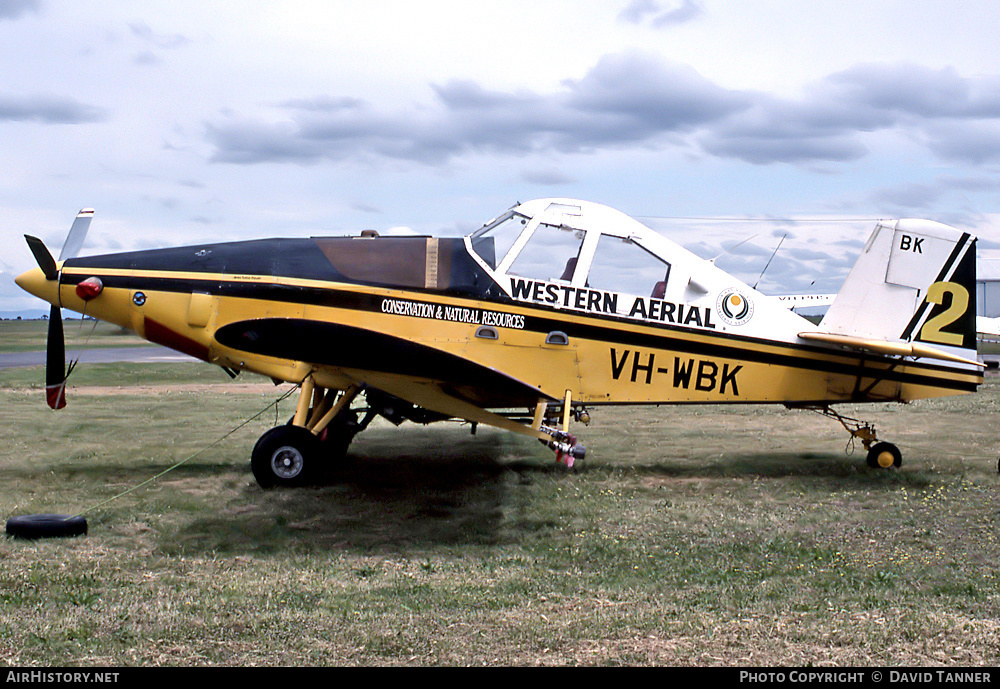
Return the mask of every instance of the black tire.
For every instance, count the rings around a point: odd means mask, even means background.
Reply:
[[[10,517],[6,523],[6,535],[16,538],[33,539],[55,537],[69,537],[85,535],[88,527],[86,519],[80,515],[46,514],[35,514]]]
[[[867,463],[869,467],[876,469],[887,468],[892,467],[899,468],[902,463],[901,451],[893,444],[888,442],[878,442],[870,448],[867,457]],[[891,463],[887,462],[891,456]]]
[[[311,483],[316,473],[319,450],[319,441],[309,430],[298,426],[285,425],[273,428],[263,434],[254,447],[251,458],[251,470],[258,484],[263,488],[304,486]]]

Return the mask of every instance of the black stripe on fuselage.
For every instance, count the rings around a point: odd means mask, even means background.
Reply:
[[[896,366],[902,362],[898,359],[863,353],[842,353],[819,347],[778,342],[706,330],[685,329],[674,325],[641,322],[607,315],[572,312],[572,318],[554,318],[547,315],[527,315],[523,330],[541,333],[561,331],[571,337],[759,363],[785,366],[859,377],[917,384],[974,393],[978,384],[936,377],[932,373],[954,373],[955,369],[923,363],[905,362],[908,368],[926,370],[927,375],[866,367],[872,365]],[[106,288],[115,288],[178,293],[199,292],[228,297],[340,308],[380,313],[384,296],[326,287],[241,282],[199,278],[103,275],[96,273]],[[498,309],[515,306],[546,314],[570,314],[545,305],[508,300],[502,301],[430,291],[407,290],[426,299],[426,303],[439,304],[433,296],[445,296],[493,306]],[[841,363],[827,359],[809,359],[799,353],[841,356],[858,359],[860,363]],[[63,284],[75,284],[95,273],[62,274]],[[723,342],[701,342],[678,336],[673,333],[712,338]],[[763,351],[756,348],[764,346],[790,350],[784,353]],[[650,333],[634,331],[632,327],[653,328],[664,332]]]
[[[541,398],[556,402],[553,397],[504,373],[443,350],[398,337],[342,324],[294,318],[258,318],[231,323],[217,329],[216,338],[223,346],[251,353],[340,368],[374,371],[449,382],[450,393],[478,405],[492,407],[532,406]]]

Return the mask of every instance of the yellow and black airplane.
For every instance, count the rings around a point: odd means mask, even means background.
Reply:
[[[457,418],[539,438],[570,465],[586,453],[569,428],[599,405],[701,403],[773,403],[819,411],[837,419],[866,446],[871,467],[900,466],[899,448],[875,438],[874,429],[832,411],[833,403],[898,401],[974,392],[984,377],[976,358],[975,237],[926,219],[879,223],[825,317],[818,326],[619,211],[597,204],[567,199],[544,199],[517,205],[464,238],[354,236],[256,240],[73,258],[94,211],[81,211],[57,262],[38,239],[26,237],[40,267],[17,277],[19,286],[52,304],[47,399],[55,409],[65,404],[65,369],[59,312],[60,306],[129,328],[144,338],[237,373],[246,370],[301,386],[296,411],[290,423],[267,430],[254,447],[250,467],[261,487],[308,484],[345,453],[352,439],[376,416],[422,423]]]

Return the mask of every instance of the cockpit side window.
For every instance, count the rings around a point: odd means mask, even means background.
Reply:
[[[600,239],[591,265],[587,281],[591,288],[657,298],[663,298],[668,284],[671,265],[629,239],[603,235]]]
[[[490,268],[495,270],[523,231],[528,221],[525,216],[516,213],[512,213],[498,219],[489,225],[476,232],[472,237],[472,248]]]
[[[552,282],[559,281],[571,282],[581,247],[586,232],[543,223],[538,226],[525,246],[517,256],[508,272],[513,275]]]

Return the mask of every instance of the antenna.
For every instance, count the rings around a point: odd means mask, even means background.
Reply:
[[[758,279],[752,287],[756,290],[759,283],[770,264],[784,240],[788,236],[786,232],[782,237],[771,256],[768,260]]]
[[[746,243],[755,238],[758,234],[754,234],[747,238],[730,247],[723,250],[723,252],[713,258],[709,259],[709,262],[713,264],[720,258],[731,251]]]

